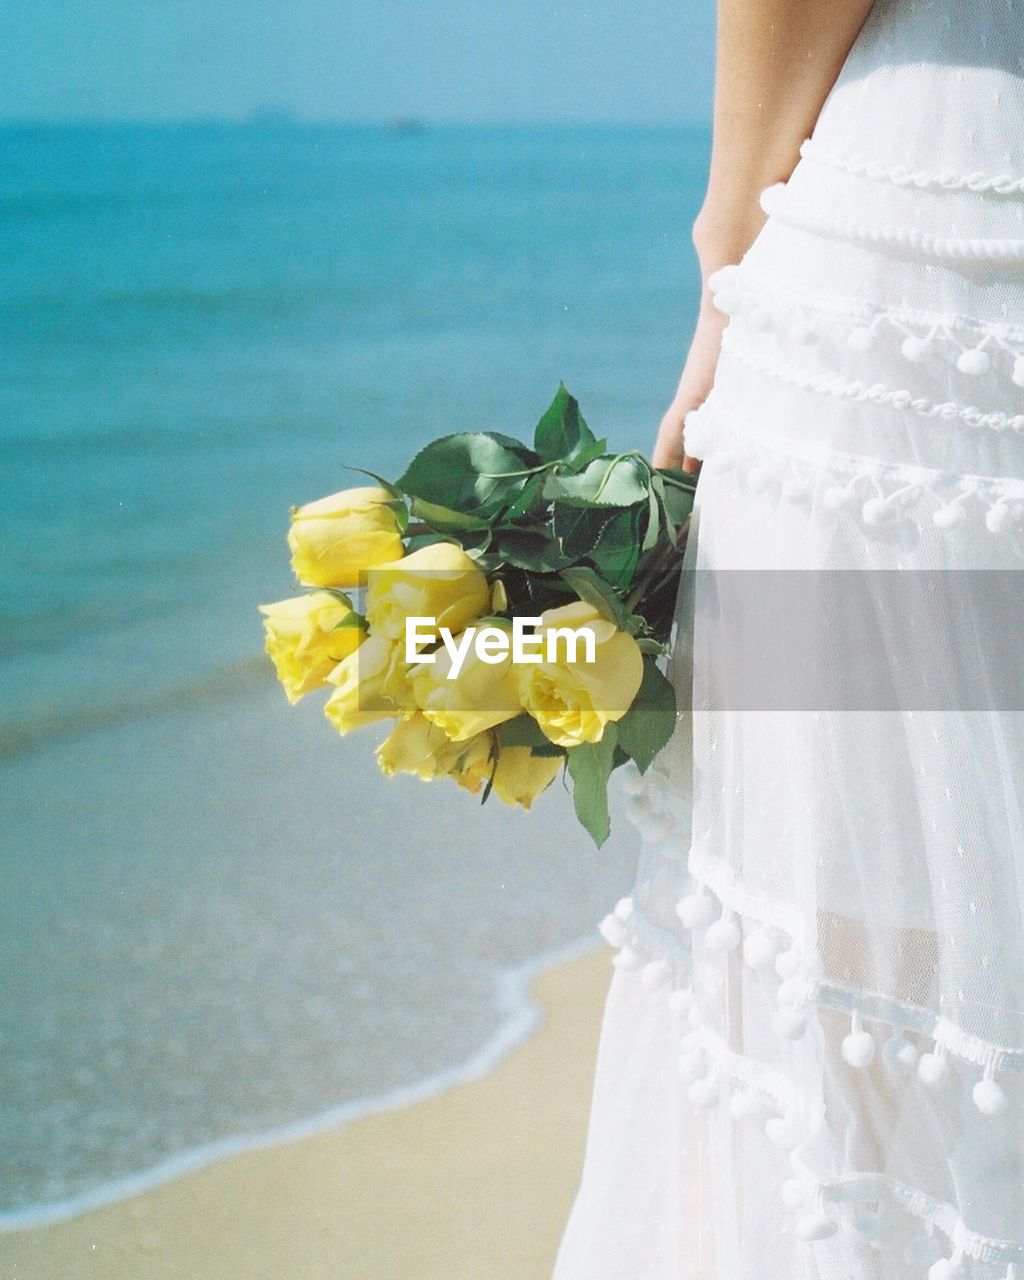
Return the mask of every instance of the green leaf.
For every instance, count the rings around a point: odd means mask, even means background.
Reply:
[[[579,474],[571,475],[550,473],[546,480],[544,491],[546,498],[587,507],[625,507],[647,501],[649,488],[649,469],[638,455],[629,454],[625,456],[601,457],[591,462]]]
[[[519,497],[528,478],[535,473],[538,461],[536,454],[520,441],[495,433],[461,433],[440,438],[431,442],[415,456],[398,482],[399,487],[411,497],[470,516],[485,518],[495,515]]]
[[[598,443],[580,413],[578,402],[568,392],[564,385],[560,383],[558,391],[552,403],[540,420],[535,430],[534,449],[544,461],[559,461],[574,462],[583,453]]]
[[[368,630],[368,625],[364,616],[354,611],[346,615],[337,623],[333,629],[350,629],[355,628],[363,630]]]
[[[545,736],[537,723],[526,712],[498,726],[496,731],[502,748],[515,746],[528,747],[533,755],[543,757],[565,756],[566,752],[564,748],[552,742]]]
[[[552,505],[552,527],[566,555],[573,559],[589,555],[606,525],[617,517],[615,510],[606,508],[583,507],[573,504],[557,502]]]
[[[594,570],[586,566],[574,566],[562,570],[560,576],[576,593],[581,599],[594,606],[605,617],[621,629],[625,630],[628,622],[628,612],[612,587]]]
[[[670,683],[658,668],[653,657],[647,656],[644,660],[644,674],[640,690],[626,715],[617,723],[619,744],[634,760],[641,773],[645,772],[658,753],[668,741],[674,729],[676,708],[674,692]]]
[[[410,554],[427,546],[451,540],[447,534],[429,532],[413,534],[406,540],[406,553]]]
[[[402,492],[391,482],[386,480],[376,473],[367,469],[346,464],[346,469],[366,476],[372,479],[382,488],[388,492],[392,499],[402,499]]]
[[[414,518],[422,521],[435,529],[446,532],[462,530],[481,530],[490,528],[489,521],[438,504],[432,503],[415,496],[411,502],[411,512]]]
[[[615,589],[627,589],[631,584],[640,554],[639,514],[636,509],[627,509],[617,513],[613,519],[606,524],[587,558],[593,563],[598,573]]]
[[[641,547],[641,553],[644,554],[654,549],[657,544],[661,531],[661,512],[662,508],[659,496],[652,485],[649,495],[648,517],[645,531]]]
[[[525,480],[520,493],[504,512],[504,520],[511,522],[532,515],[539,515],[547,505],[547,500],[544,496],[545,472],[541,471]]]
[[[606,726],[601,740],[596,743],[586,743],[569,749],[567,755],[567,768],[573,783],[573,799],[576,816],[599,848],[610,835],[610,822],[607,794],[607,783],[613,767],[616,743],[616,725],[611,723]]]
[[[545,736],[537,723],[528,713],[524,712],[518,716],[499,725],[497,731],[502,746],[525,746],[539,754],[543,754],[543,748],[554,748],[552,755],[563,751]]]
[[[697,481],[697,476],[672,468],[660,468],[655,473],[654,483],[658,486],[668,520],[677,527],[683,524],[692,512]]]
[[[499,555],[504,562],[534,573],[555,572],[571,563],[556,542],[552,541],[546,530],[518,530],[501,530],[493,540],[490,551]]]

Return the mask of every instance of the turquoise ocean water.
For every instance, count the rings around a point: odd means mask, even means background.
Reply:
[[[369,738],[338,740],[311,699],[290,711],[264,659],[256,604],[292,593],[283,538],[289,506],[357,482],[346,462],[395,475],[419,443],[451,429],[529,430],[563,378],[596,428],[621,447],[646,446],[676,379],[697,299],[687,231],[698,204],[709,141],[702,131],[574,129],[227,127],[211,126],[0,129],[0,804],[5,892],[0,903],[0,1209],[9,1225],[74,1207],[182,1154],[294,1124],[334,1107],[442,1076],[512,1024],[502,981],[523,961],[583,935],[629,881],[632,847],[627,833],[596,855],[570,824],[564,795],[545,796],[541,816],[478,808],[464,795],[376,777]]]

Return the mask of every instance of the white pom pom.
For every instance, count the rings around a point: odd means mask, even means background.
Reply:
[[[615,915],[624,922],[628,922],[632,918],[634,910],[634,903],[631,896],[625,896],[618,900],[613,910]]]
[[[763,1113],[765,1106],[763,1099],[755,1090],[739,1089],[732,1094],[729,1101],[729,1109],[734,1118],[741,1120],[754,1118]]]
[[[959,503],[950,503],[940,507],[933,512],[932,518],[935,525],[941,528],[950,528],[962,523],[966,520],[967,514],[963,505]]]
[[[690,454],[690,458],[703,458],[710,450],[714,442],[710,426],[694,413],[687,413],[682,426],[682,437],[686,446],[686,452]]]
[[[856,498],[856,494],[850,489],[837,486],[833,486],[826,489],[822,496],[823,505],[830,510],[839,510],[851,504]]]
[[[862,326],[852,330],[847,339],[848,348],[857,352],[867,352],[873,350],[877,345],[878,340],[876,332],[872,327]]]
[[[714,304],[719,311],[730,316],[740,313],[743,303],[742,297],[738,291],[723,287],[713,293]]]
[[[878,1241],[884,1232],[884,1224],[879,1214],[871,1210],[860,1210],[853,1213],[852,1222],[853,1228],[861,1237],[869,1242],[874,1243]]]
[[[769,466],[759,465],[751,468],[747,474],[747,485],[751,492],[758,493],[763,493],[770,487],[773,476],[772,470]]]
[[[747,318],[747,323],[752,331],[760,333],[768,333],[774,326],[774,321],[769,311],[763,307],[758,306],[751,310]]]
[[[894,1244],[899,1234],[899,1226],[891,1211],[883,1204],[876,1210],[861,1210],[854,1213],[852,1224],[855,1230],[876,1249],[887,1249]]]
[[[687,1086],[704,1077],[707,1065],[704,1050],[697,1049],[680,1055],[677,1065],[678,1076],[682,1083]]]
[[[774,1016],[773,1023],[776,1032],[782,1037],[789,1040],[797,1040],[805,1034],[807,1027],[807,1020],[805,1015],[799,1010],[788,1008],[778,1009]]]
[[[908,336],[901,345],[901,353],[908,362],[917,363],[927,358],[931,350],[931,342],[927,339],[914,336]]]
[[[888,1039],[883,1047],[882,1054],[883,1060],[888,1070],[897,1075],[905,1075],[912,1071],[917,1061],[917,1048],[903,1036],[902,1032],[897,1031]]]
[[[1012,380],[1015,385],[1024,387],[1024,356],[1018,356],[1015,358],[1012,375]]]
[[[653,991],[664,985],[671,979],[672,973],[671,965],[665,959],[654,959],[645,964],[640,973],[641,983],[646,990]]]
[[[797,321],[790,327],[789,336],[794,343],[801,346],[812,346],[817,340],[817,332],[811,324]]]
[[[667,1002],[670,1012],[677,1016],[683,1016],[688,1013],[695,1000],[694,993],[689,989],[682,986],[672,991],[668,997]]]
[[[920,1081],[930,1088],[938,1088],[949,1078],[950,1070],[946,1055],[940,1052],[928,1052],[921,1056],[918,1063],[918,1074]]]
[[[689,1086],[687,1093],[688,1100],[692,1106],[698,1109],[709,1109],[717,1105],[719,1098],[719,1082],[717,1077],[710,1076],[693,1081]]]
[[[777,945],[769,933],[763,928],[758,928],[745,939],[743,946],[743,954],[745,962],[755,969],[762,969],[773,965],[777,952]]]
[[[771,1143],[781,1150],[790,1150],[796,1146],[796,1135],[792,1123],[787,1117],[773,1116],[765,1123],[765,1133]]]
[[[801,964],[800,952],[795,946],[791,946],[778,954],[775,961],[776,972],[781,979],[787,979],[793,977],[799,972]]]
[[[632,946],[626,945],[614,956],[612,963],[616,968],[628,971],[638,969],[645,963],[645,957]]]
[[[703,893],[693,893],[682,898],[676,905],[676,914],[687,929],[699,929],[708,925],[714,914],[714,905],[710,895]]]
[[[791,1209],[800,1208],[806,1201],[806,1190],[803,1184],[797,1179],[786,1179],[781,1186],[781,1198],[785,1207]]]
[[[998,502],[988,510],[985,519],[986,526],[991,533],[998,535],[1004,534],[1011,528],[1013,521],[1012,511],[1008,505],[1002,502]]]
[[[862,518],[865,524],[871,527],[879,527],[891,522],[896,514],[894,505],[884,498],[876,497],[866,501],[862,507]]]
[[[860,1030],[849,1033],[842,1042],[841,1050],[843,1058],[850,1066],[860,1069],[866,1068],[874,1059],[876,1048],[874,1037],[867,1030]]]
[[[833,1219],[824,1214],[815,1212],[803,1216],[797,1221],[795,1230],[798,1237],[806,1241],[817,1241],[826,1239],[836,1234],[839,1224]]]
[[[740,943],[742,937],[740,928],[731,913],[725,913],[708,927],[705,934],[705,942],[708,948],[713,950],[730,951],[736,948]]]
[[[942,1254],[942,1246],[936,1237],[921,1234],[908,1241],[903,1251],[903,1260],[909,1265],[915,1267],[927,1267]]]
[[[616,914],[607,914],[600,923],[599,930],[606,943],[617,948],[622,946],[628,941],[629,931],[625,923]]]
[[[986,1076],[973,1087],[972,1096],[976,1107],[983,1115],[994,1116],[1004,1113],[1008,1106],[1008,1099],[1002,1087],[990,1076]]]
[[[991,367],[991,361],[987,352],[978,349],[962,351],[956,362],[956,366],[962,373],[974,376],[981,376],[987,374]]]

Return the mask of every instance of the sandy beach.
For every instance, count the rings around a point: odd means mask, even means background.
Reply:
[[[0,1272],[6,1280],[160,1280],[175,1276],[206,1280],[397,1280],[546,1280],[578,1182],[602,1008],[611,973],[605,948],[539,975],[531,989],[543,1012],[542,1027],[485,1078],[462,1083],[433,1098],[397,1110],[381,1112],[302,1140],[229,1158],[117,1204],[53,1225],[0,1237]]]

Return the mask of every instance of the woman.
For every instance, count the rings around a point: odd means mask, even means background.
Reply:
[[[1017,572],[1024,561],[1024,4],[1010,0],[720,0],[714,142],[707,198],[693,234],[705,284],[698,325],[675,399],[660,428],[655,461],[702,468],[681,620],[673,671],[680,700],[694,709],[632,799],[645,837],[635,891],[602,925],[620,952],[605,1015],[584,1176],[555,1270],[556,1280],[998,1280],[1024,1277],[1024,760]]]

